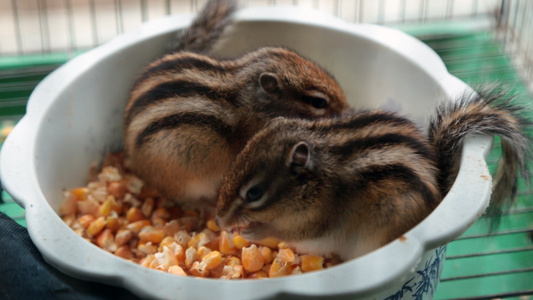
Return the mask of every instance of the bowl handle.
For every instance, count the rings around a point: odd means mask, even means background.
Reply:
[[[31,197],[31,190],[28,183],[34,175],[30,172],[31,168],[30,149],[31,134],[27,118],[22,118],[13,129],[3,144],[0,154],[0,174],[2,185],[6,191],[13,199],[19,205],[24,208]]]

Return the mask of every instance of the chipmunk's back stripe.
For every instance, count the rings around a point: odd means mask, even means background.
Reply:
[[[208,127],[221,136],[228,139],[232,133],[232,127],[214,116],[195,113],[177,113],[172,115],[159,119],[151,123],[137,136],[136,145],[138,147],[142,146],[149,138],[151,136],[162,130],[173,129],[186,125],[190,125],[202,127]]]
[[[374,185],[369,185],[369,182],[374,182],[384,180],[394,180],[407,183],[413,190],[417,190],[423,197],[426,202],[433,205],[439,202],[438,195],[433,194],[430,189],[411,168],[401,164],[391,164],[387,165],[381,165],[369,167],[361,172],[359,178],[360,178],[355,184],[356,188],[365,189],[365,188]]]
[[[331,124],[328,128],[337,130],[346,129],[352,130],[361,129],[367,127],[374,126],[379,123],[388,124],[396,126],[412,126],[412,123],[408,120],[402,117],[389,113],[366,113],[350,119],[346,122],[335,122]]]
[[[196,69],[200,71],[210,71],[217,72],[222,74],[234,71],[238,66],[238,64],[225,64],[215,63],[206,57],[203,57],[186,53],[171,59],[163,59],[157,64],[151,66],[138,77],[135,83],[134,88],[147,79],[152,77],[158,74],[174,72],[175,73],[179,73],[184,70],[189,69]]]
[[[417,139],[407,135],[390,133],[377,136],[372,136],[364,138],[353,139],[342,145],[338,145],[330,147],[330,152],[345,158],[349,160],[353,153],[359,152],[371,149],[380,149],[387,146],[398,145],[404,145],[412,149],[416,153],[431,161],[435,161],[436,159],[435,153],[425,144]]]
[[[216,101],[224,101],[236,105],[236,97],[233,92],[230,91],[214,89],[204,85],[184,80],[177,80],[175,81],[165,82],[155,86],[135,99],[130,109],[126,112],[125,123],[129,124],[132,118],[150,105],[156,103],[157,101],[175,97],[188,97],[197,95],[209,98]]]

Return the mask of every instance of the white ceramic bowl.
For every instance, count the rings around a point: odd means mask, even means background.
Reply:
[[[85,185],[87,171],[91,162],[102,158],[106,151],[120,146],[122,131],[122,113],[133,79],[148,62],[161,55],[177,29],[182,28],[190,22],[192,16],[172,17],[149,23],[104,45],[73,59],[43,80],[31,95],[26,114],[9,136],[2,149],[0,174],[5,188],[26,211],[27,226],[32,240],[49,263],[71,276],[126,287],[138,295],[149,298],[208,299],[243,299],[288,296],[317,296],[383,299],[389,296],[396,299],[422,296],[430,299],[438,281],[446,243],[463,233],[482,213],[488,204],[491,184],[485,158],[491,145],[490,137],[472,137],[465,143],[459,176],[452,189],[443,202],[431,215],[401,238],[367,255],[323,271],[275,279],[230,281],[180,277],[145,268],[109,254],[79,237],[63,223],[57,213],[63,199],[61,190]],[[358,108],[373,108],[384,107],[398,110],[423,123],[439,98],[451,99],[469,87],[449,74],[439,57],[421,42],[398,31],[373,25],[355,25],[315,12],[292,8],[270,7],[248,9],[238,12],[236,28],[217,47],[219,55],[234,55],[263,45],[282,45],[293,49],[317,62],[328,70],[338,79],[351,103]]]

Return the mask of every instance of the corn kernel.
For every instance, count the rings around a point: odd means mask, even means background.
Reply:
[[[99,203],[92,199],[86,199],[88,200],[78,201],[76,203],[76,211],[81,214],[90,214],[94,216],[98,214],[99,207]]]
[[[70,193],[73,195],[80,201],[86,200],[89,193],[89,189],[85,187],[78,187],[80,188],[75,188],[70,190]]]
[[[231,254],[236,254],[237,250],[233,243],[233,240],[231,234],[226,231],[222,231],[221,234],[219,242],[219,250],[221,253],[226,255]]]
[[[140,221],[133,222],[129,224],[126,225],[126,228],[134,233],[139,233],[143,227],[150,226],[150,221],[148,220],[138,220]]]
[[[111,252],[114,252],[117,248],[117,246],[114,240],[114,237],[112,232],[108,229],[104,229],[98,236],[96,240],[96,244],[101,248],[102,248]]]
[[[197,251],[198,258],[201,260],[202,259],[206,256],[212,252],[212,250],[204,246],[202,246],[198,248]]]
[[[185,257],[186,259],[185,252],[185,248],[175,242],[173,242],[173,243],[169,245],[169,249],[173,252],[179,262],[185,262]]]
[[[221,230],[220,228],[213,219],[209,219],[206,224],[206,227],[210,230],[214,232],[219,232]]]
[[[76,212],[76,204],[78,200],[77,196],[76,196],[72,193],[68,191],[66,192],[65,193],[65,200],[61,205],[60,210],[62,215],[74,215]]]
[[[301,257],[300,255],[301,265],[301,271],[305,273],[306,272],[314,271],[323,269],[324,258],[319,256],[303,255]]]
[[[279,243],[279,242],[277,239],[273,238],[266,238],[256,243],[265,246],[266,246],[272,249],[276,249]]]
[[[163,230],[152,226],[144,226],[139,233],[139,238],[141,242],[146,242],[159,243],[162,241],[165,236]]]
[[[174,254],[168,247],[164,246],[162,252],[156,253],[154,255],[159,264],[159,266],[161,266],[163,270],[167,271],[170,266],[178,265],[178,261],[175,255]]]
[[[125,195],[126,191],[126,185],[124,180],[119,180],[121,181],[110,182],[107,187],[108,194],[109,194],[118,199],[122,199]]]
[[[189,271],[191,274],[191,275],[199,277],[207,277],[209,274],[209,269],[208,271],[206,267],[199,262],[198,261],[194,261],[191,266]]]
[[[116,232],[121,226],[122,225],[120,219],[115,215],[111,215],[107,217],[106,218],[106,228],[111,230],[112,232]]]
[[[98,211],[100,216],[108,217],[111,212],[112,205],[112,201],[114,201],[114,198],[111,196],[109,196],[99,207]]]
[[[90,238],[95,236],[103,230],[106,224],[105,218],[104,217],[100,217],[98,218],[92,222],[91,222],[86,231]]]
[[[161,207],[157,208],[152,212],[151,219],[159,219],[168,220],[170,216],[169,212],[168,211],[165,207]]]
[[[268,274],[270,278],[272,278],[290,275],[292,270],[291,265],[289,262],[283,261],[281,259],[277,258],[273,261]]]
[[[241,253],[242,264],[244,268],[247,272],[255,272],[261,270],[264,265],[264,261],[261,252],[255,244],[252,244],[252,245],[248,247],[242,248],[242,255]]]
[[[116,233],[115,238],[115,242],[119,247],[124,245],[130,241],[133,237],[133,233],[129,230],[125,229],[121,229]]]
[[[175,266],[170,266],[168,269],[168,273],[170,273],[174,275],[183,276],[187,276],[187,275],[183,269],[179,266],[177,265],[173,265]]]
[[[192,237],[189,241],[188,243],[188,247],[191,247],[198,248],[208,243],[209,241],[206,234],[204,232],[200,232]]]
[[[277,255],[277,258],[284,262],[286,262],[290,264],[293,264],[295,261],[295,255],[293,251],[289,248],[281,248],[283,249],[279,249],[279,251]]]
[[[268,278],[268,274],[266,272],[262,271],[260,271],[253,273],[249,274],[247,278],[254,279],[261,279]]]
[[[163,251],[163,247],[168,247],[173,243],[175,243],[173,237],[171,236],[165,236],[159,244],[159,246],[158,251],[161,252]]]
[[[194,262],[198,260],[198,257],[196,249],[193,247],[189,247],[185,252],[185,263],[188,268],[190,268]]]
[[[121,258],[130,260],[136,257],[130,249],[128,245],[122,245],[115,250],[114,254],[117,256],[121,257]]]
[[[166,236],[170,236],[172,237],[177,233],[180,231],[180,225],[178,221],[174,220],[171,221],[167,223],[163,226],[163,230]]]
[[[232,256],[228,257],[227,257],[226,261],[226,265],[231,266],[242,265],[242,264],[241,260],[238,257]]]
[[[201,263],[204,268],[204,265],[206,269],[209,270],[213,269],[219,266],[222,262],[222,254],[218,251],[213,251],[203,257]]]
[[[261,253],[263,260],[265,264],[269,264],[273,261],[274,257],[270,248],[265,246],[260,246],[259,249]]]
[[[236,248],[239,250],[243,249],[243,248],[248,246],[250,243],[250,242],[246,240],[241,236],[238,234],[234,234],[233,238],[233,242]]]
[[[87,214],[80,216],[77,220],[84,228],[88,228],[91,223],[95,220],[95,218],[94,216],[89,214]]]
[[[142,205],[141,210],[145,217],[148,218],[150,217],[154,208],[154,203],[155,203],[153,198],[148,198],[146,199],[145,199]]]
[[[139,244],[137,246],[137,250],[138,250],[142,253],[148,255],[157,253],[157,245],[155,245],[151,242],[139,242]]]
[[[139,208],[135,207],[131,207],[126,213],[126,218],[130,223],[145,219],[143,212]]]

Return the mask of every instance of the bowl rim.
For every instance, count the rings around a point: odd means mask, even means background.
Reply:
[[[91,247],[79,242],[83,241],[70,229],[61,240],[74,250],[80,247],[87,251],[85,259],[99,261],[100,268],[76,265],[83,260],[65,261],[54,240],[54,232],[42,226],[43,222],[61,222],[60,229],[68,228],[50,206],[41,191],[36,175],[36,138],[47,111],[54,103],[54,96],[78,76],[88,70],[102,58],[154,36],[173,32],[189,24],[193,16],[180,16],[168,17],[146,23],[134,31],[119,36],[103,45],[74,58],[45,78],[32,93],[27,108],[27,114],[21,119],[7,139],[0,154],[0,174],[4,187],[17,203],[25,208],[28,231],[32,240],[48,262],[71,276],[123,286],[144,297],[163,298],[181,293],[185,296],[200,298],[227,290],[236,299],[253,295],[258,298],[270,297],[283,293],[319,296],[349,294],[363,295],[375,292],[412,272],[424,253],[445,244],[462,234],[484,211],[487,206],[491,188],[490,175],[485,160],[492,144],[492,138],[488,136],[474,136],[465,140],[458,179],[440,205],[428,217],[397,240],[366,255],[322,271],[294,276],[264,280],[245,280],[227,281],[176,276],[149,269],[114,256],[95,246]],[[235,22],[275,22],[316,26],[360,36],[394,50],[424,70],[437,81],[441,82],[447,98],[452,98],[471,89],[464,83],[448,73],[442,61],[434,51],[414,38],[397,30],[376,25],[348,23],[329,15],[306,9],[286,7],[245,8],[237,13]],[[152,279],[146,282],[145,276],[128,276],[128,274],[145,274]],[[232,292],[236,287],[253,294]],[[160,282],[172,283],[171,287]]]

